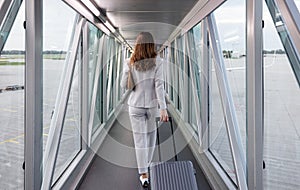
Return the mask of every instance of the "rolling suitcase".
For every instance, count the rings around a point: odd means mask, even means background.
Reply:
[[[176,161],[174,162],[170,162],[152,163],[150,166],[150,184],[151,190],[198,190],[198,189],[195,176],[195,170],[191,161]]]
[[[171,117],[169,117],[169,122],[159,122],[160,118],[156,118],[156,122],[158,126],[157,135],[157,147],[159,162],[151,163],[149,168],[150,180],[150,184],[151,190],[198,190],[195,175],[195,170],[191,161],[178,161],[176,150],[176,146],[175,142],[173,121]],[[170,127],[166,126],[159,126],[162,125],[170,125]]]

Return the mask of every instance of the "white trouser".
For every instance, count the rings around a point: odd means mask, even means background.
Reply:
[[[129,114],[132,128],[135,147],[137,163],[139,174],[146,173],[148,172],[148,168],[151,161],[153,157],[154,152],[156,143],[156,137],[157,133],[156,129],[155,118],[158,110],[155,106],[155,108],[138,108],[129,106]]]

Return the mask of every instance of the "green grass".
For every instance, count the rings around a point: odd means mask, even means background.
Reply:
[[[0,61],[4,59],[25,59],[25,55],[23,54],[12,54],[8,55],[2,55],[5,57],[3,58],[0,57]]]
[[[64,60],[66,58],[66,54],[45,54],[44,53],[43,58],[46,59],[60,60]]]
[[[0,66],[4,66],[13,65],[11,66],[23,65],[26,63],[24,62],[15,62],[1,61],[0,59]]]

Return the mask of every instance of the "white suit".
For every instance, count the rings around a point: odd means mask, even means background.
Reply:
[[[157,114],[158,108],[157,110],[159,104],[160,109],[166,109],[165,94],[164,88],[163,73],[163,60],[159,58],[156,58],[156,66],[152,69],[144,72],[138,71],[132,67],[131,73],[135,83],[135,87],[134,91],[132,91],[128,100],[129,109],[129,113],[133,134],[135,146],[137,162],[140,174],[148,172],[148,167],[152,159],[154,151],[156,140],[156,129],[155,118]],[[125,88],[127,83],[129,68],[128,64],[130,59],[127,59],[123,66],[123,73],[121,81],[121,87]]]

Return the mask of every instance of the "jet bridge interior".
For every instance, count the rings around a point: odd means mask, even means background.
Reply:
[[[134,189],[142,189],[138,180],[132,133],[128,116],[127,98],[131,92],[120,87],[120,83],[124,61],[133,53],[136,36],[143,31],[148,31],[154,36],[157,52],[164,61],[164,76],[166,95],[170,102],[167,109],[175,124],[174,136],[177,156],[179,160],[191,160],[196,170],[198,189],[300,189],[300,173],[296,168],[300,166],[299,136],[300,122],[297,118],[300,108],[300,37],[299,30],[300,26],[299,1],[261,0],[116,0],[24,0],[2,0],[0,4],[0,66],[7,60],[14,60],[5,64],[4,75],[17,69],[11,65],[23,65],[18,76],[24,78],[24,91],[10,95],[9,89],[1,89],[9,80],[0,83],[1,115],[5,118],[11,118],[5,114],[13,109],[5,107],[10,97],[17,97],[15,103],[23,107],[7,126],[15,125],[22,134],[1,139],[0,148],[6,155],[2,156],[5,164],[0,171],[0,184],[6,189]],[[168,154],[172,138],[168,132],[169,126],[165,124],[158,128],[164,141],[158,146],[164,150],[165,156],[159,159],[157,149],[153,161],[167,161],[174,160],[174,154]],[[16,51],[11,41],[16,40],[16,45],[22,33],[24,37],[24,46],[22,51]],[[16,174],[10,173],[4,175],[12,161],[16,163]],[[12,159],[16,153],[11,153],[9,149],[18,150],[22,156]],[[19,33],[16,25],[21,21],[22,25]],[[24,163],[24,168],[19,170],[18,166]],[[17,143],[23,148],[14,148]]]

